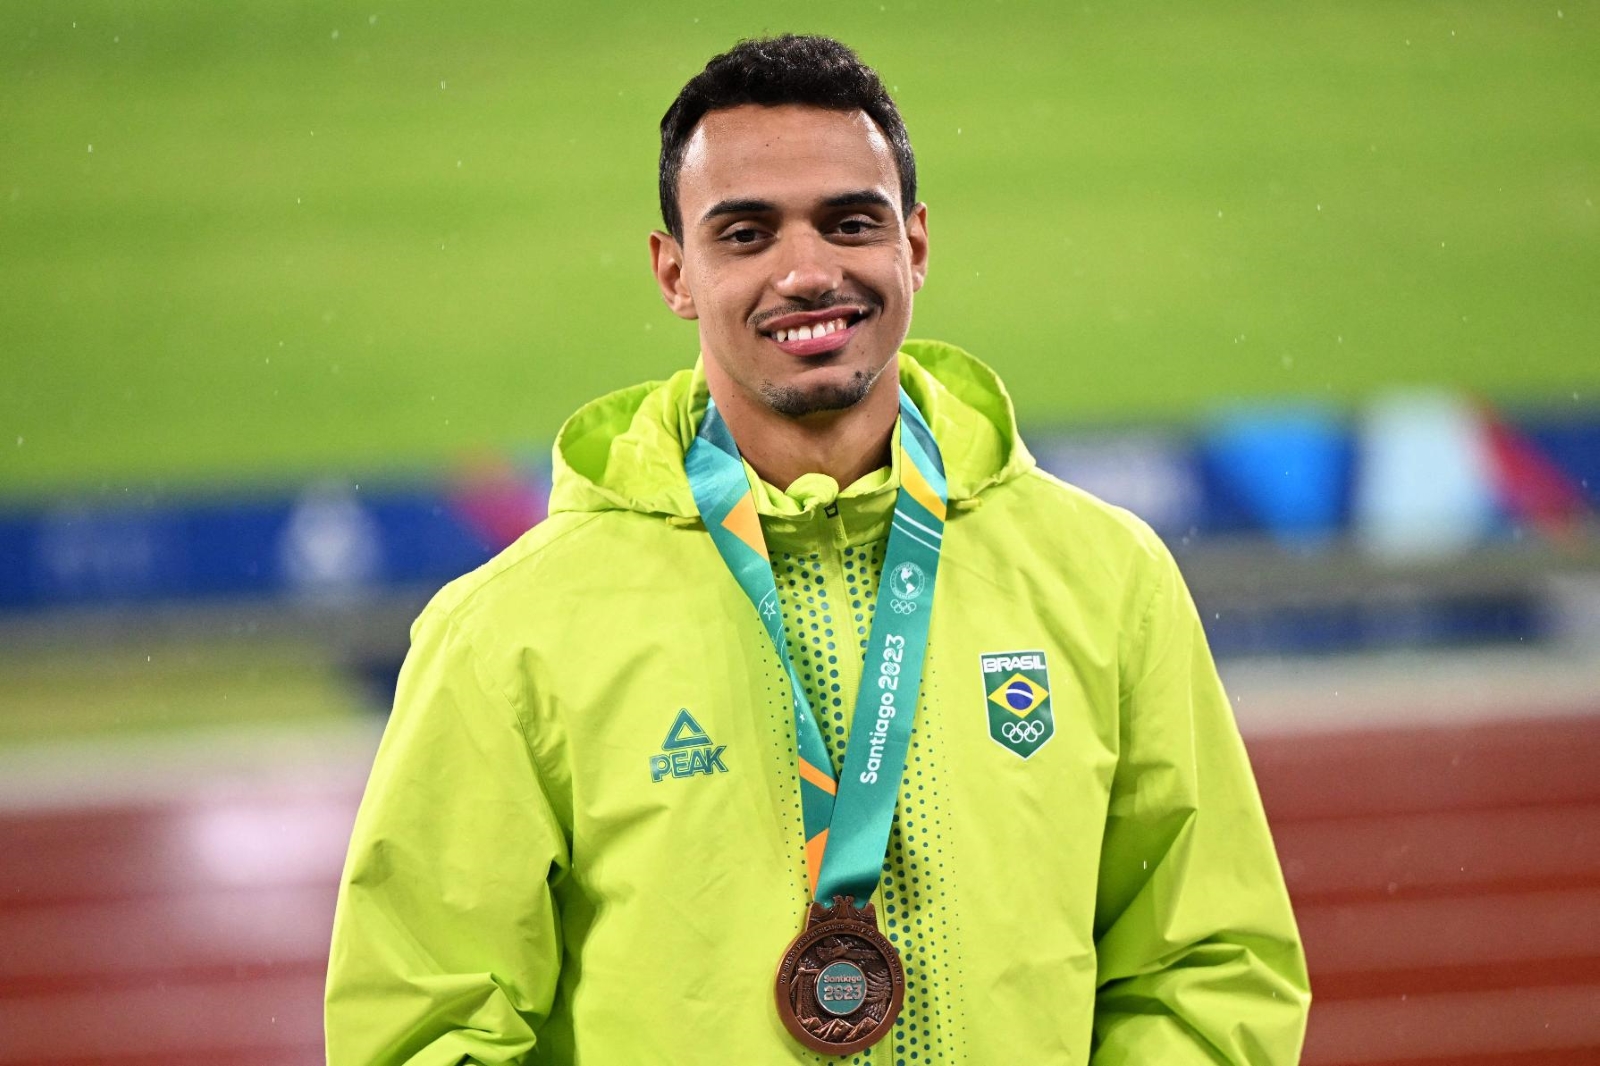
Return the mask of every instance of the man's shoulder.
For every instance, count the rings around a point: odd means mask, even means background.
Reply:
[[[993,490],[997,503],[1004,499],[1006,508],[1024,534],[1054,539],[1079,551],[1098,551],[1150,564],[1163,562],[1170,553],[1155,531],[1133,512],[1104,500],[1035,466]]]
[[[620,544],[615,528],[619,523],[663,525],[660,521],[649,523],[647,517],[619,511],[559,512],[537,524],[487,562],[445,585],[436,593],[424,611],[423,617],[442,617],[458,624],[491,625],[527,611],[527,605],[548,603],[553,595],[588,585],[597,569],[616,557]]]

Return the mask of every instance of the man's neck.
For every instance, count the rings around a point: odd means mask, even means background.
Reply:
[[[899,407],[897,377],[893,367],[886,369],[867,396],[852,408],[797,417],[782,415],[737,389],[719,390],[713,386],[713,395],[744,460],[768,483],[784,490],[808,472],[828,475],[843,489],[862,477],[891,463],[890,447]],[[723,390],[733,395],[716,395]]]

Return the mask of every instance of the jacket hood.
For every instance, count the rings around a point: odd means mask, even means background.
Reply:
[[[625,510],[685,519],[699,516],[682,461],[705,412],[709,393],[700,362],[662,382],[645,383],[604,396],[580,408],[560,429],[554,448],[550,513]],[[978,496],[985,488],[1024,474],[1035,462],[1017,433],[1013,407],[1002,383],[991,369],[958,347],[934,341],[907,341],[900,351],[899,380],[928,424],[940,446],[952,503]]]

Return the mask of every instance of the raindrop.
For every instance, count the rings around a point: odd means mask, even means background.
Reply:
[[[339,39],[340,35],[340,32],[337,28],[331,31],[330,39],[335,40]]]
[[[87,153],[92,154],[94,150],[94,146],[91,142],[87,147]]]
[[[370,14],[368,20],[368,25],[376,25],[378,21],[378,14]]]

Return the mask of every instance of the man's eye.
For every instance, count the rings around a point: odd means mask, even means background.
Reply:
[[[863,235],[874,228],[874,223],[867,219],[859,218],[850,218],[839,222],[838,231],[847,236]]]
[[[725,234],[722,239],[727,242],[741,244],[750,244],[760,239],[761,233],[757,229],[745,227],[732,230]]]

